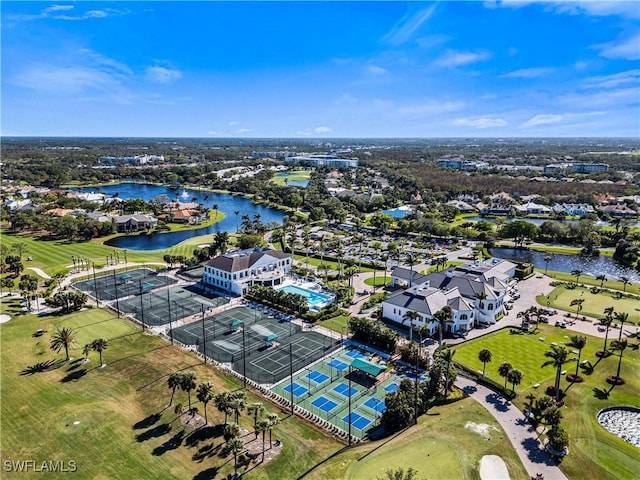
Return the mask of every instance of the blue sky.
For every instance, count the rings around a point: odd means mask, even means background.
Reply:
[[[522,1],[480,2],[100,2],[2,2],[2,135],[89,136],[260,137],[391,137],[640,136],[640,2],[530,2]]]

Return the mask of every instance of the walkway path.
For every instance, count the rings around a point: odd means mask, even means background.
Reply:
[[[51,279],[52,277],[50,276],[41,269],[37,267],[28,267],[28,269],[33,271],[38,275],[43,278],[47,280]]]
[[[567,480],[567,478],[557,466],[556,462],[543,449],[532,426],[526,421],[523,413],[505,398],[493,391],[466,378],[458,376],[455,384],[483,406],[501,425],[529,475],[535,478],[536,474],[541,473],[546,480]]]

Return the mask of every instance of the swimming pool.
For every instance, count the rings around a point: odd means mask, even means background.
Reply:
[[[308,305],[312,307],[331,303],[332,300],[330,296],[320,293],[316,292],[294,285],[289,285],[279,288],[276,290],[302,295],[306,297]]]

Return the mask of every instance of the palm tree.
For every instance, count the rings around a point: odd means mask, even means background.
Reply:
[[[85,356],[85,360],[89,359],[88,358],[88,356],[91,350],[91,345],[89,344],[85,344],[83,348],[82,352]]]
[[[505,378],[504,388],[506,391],[507,379],[509,373],[513,368],[512,364],[508,362],[503,362],[499,365],[498,369],[498,373],[501,377]]]
[[[507,378],[512,385],[512,393],[516,394],[515,393],[515,386],[520,384],[524,376],[523,372],[517,369],[513,369],[508,372]]]
[[[630,278],[626,277],[620,277],[620,281],[623,282],[623,292],[626,293],[626,290],[627,286],[630,282]]]
[[[76,342],[75,333],[73,329],[69,327],[64,327],[60,328],[57,328],[52,336],[50,344],[50,348],[57,353],[64,347],[66,357],[65,360],[68,361],[69,359],[69,347]]]
[[[449,387],[450,365],[456,352],[457,351],[446,348],[440,352],[440,358],[445,361],[447,365],[446,369],[445,384],[445,397],[448,396]]]
[[[217,220],[218,211],[219,205],[216,203],[213,204],[214,215],[214,219]]]
[[[596,276],[596,279],[600,281],[600,288],[603,288],[603,285],[607,278],[605,274],[601,274],[601,275]]]
[[[169,406],[173,405],[172,404],[176,389],[181,386],[182,378],[182,374],[179,372],[174,372],[169,375],[167,382],[168,386],[172,391]]]
[[[578,378],[578,373],[580,362],[582,349],[584,348],[587,342],[587,337],[580,335],[576,335],[571,337],[571,343],[570,345],[578,350],[578,357],[576,361],[576,366],[575,377]]]
[[[267,418],[269,422],[269,437],[270,447],[271,449],[272,437],[272,433],[273,427],[277,426],[280,422],[280,419],[277,413],[271,413],[267,415]]]
[[[548,270],[548,265],[552,258],[550,255],[545,255],[543,258],[543,259],[545,263],[545,275],[547,274]]]
[[[492,361],[492,352],[488,349],[483,349],[478,353],[478,357],[481,362],[483,362],[483,377],[485,376],[486,364],[487,363]]]
[[[407,310],[402,319],[402,323],[404,326],[405,321],[409,321],[409,337],[410,343],[412,340],[413,328],[414,324],[414,320],[420,319],[421,315],[417,312],[412,310]]]
[[[238,221],[238,216],[240,212],[237,210],[234,211],[234,212],[236,219],[236,232],[237,234],[239,230]]]
[[[434,319],[438,322],[439,326],[439,347],[443,346],[442,345],[443,337],[444,324],[452,320],[453,312],[450,306],[446,305],[441,309],[434,313]]]
[[[546,425],[552,427],[557,427],[560,423],[563,417],[561,410],[556,406],[554,405],[547,408],[542,412],[542,416],[544,420]]]
[[[199,401],[203,403],[203,405],[205,416],[205,425],[208,424],[207,405],[213,398],[212,389],[211,383],[203,383],[199,384],[197,388],[196,395]]]
[[[576,319],[578,318],[579,312],[583,309],[582,305],[586,299],[582,298],[578,298],[576,299],[575,299],[570,302],[570,306],[576,306]]]
[[[233,453],[234,457],[234,473],[237,477],[237,457],[240,452],[244,449],[244,442],[239,437],[234,437],[229,440],[226,445],[228,450]]]
[[[250,404],[247,408],[247,412],[249,415],[253,415],[254,423],[254,427],[255,429],[258,423],[258,418],[263,414],[265,410],[262,404],[262,403],[257,402]],[[256,439],[258,434],[258,433],[257,429],[255,433],[256,435]]]
[[[188,396],[188,401],[189,411],[191,411],[191,397],[190,395],[192,390],[196,388],[196,376],[194,372],[187,372],[182,375],[180,385],[181,390],[187,392]]]
[[[375,293],[375,291],[377,287],[376,280],[377,262],[379,253],[382,247],[382,244],[378,241],[376,241],[372,243],[372,247],[375,253],[375,256],[373,264],[373,289]]]
[[[28,244],[25,242],[20,242],[13,245],[12,245],[11,249],[17,253],[20,259],[21,262],[22,260],[22,255],[28,251]]]
[[[583,272],[583,271],[579,269],[574,269],[576,270],[571,271],[571,275],[575,276],[576,278],[576,283],[579,283],[579,279]]]
[[[268,419],[263,419],[258,422],[257,422],[255,426],[256,430],[256,439],[259,432],[262,433],[262,460],[264,460],[265,446],[265,436],[266,432],[270,427],[270,423]]]
[[[235,421],[236,425],[239,421],[240,412],[245,409],[246,403],[246,396],[245,392],[241,391],[237,391],[230,394],[229,399],[229,406],[230,410],[234,412]]]
[[[627,346],[627,340],[626,339],[619,341],[616,345],[616,350],[620,351],[619,359],[616,376],[615,377],[616,383],[618,383],[622,380],[620,376],[621,366],[622,361],[623,353]]]
[[[545,352],[544,356],[550,359],[542,364],[543,368],[549,365],[556,367],[555,390],[555,398],[556,402],[560,401],[560,383],[561,373],[563,365],[576,359],[569,358],[569,351],[563,346],[552,345],[550,351]]]
[[[615,312],[615,319],[620,322],[620,329],[619,333],[618,342],[620,342],[622,337],[623,329],[625,322],[627,322],[628,318],[628,313],[624,312]]]
[[[91,346],[92,350],[96,351],[99,353],[100,361],[100,367],[103,367],[102,352],[107,349],[108,345],[108,341],[107,340],[102,338],[99,338],[94,340],[91,344]]]

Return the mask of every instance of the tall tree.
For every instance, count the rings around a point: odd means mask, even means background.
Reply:
[[[50,348],[57,353],[64,347],[66,359],[64,360],[69,361],[69,348],[72,344],[76,342],[75,332],[72,328],[68,327],[64,327],[60,328],[57,328],[52,336],[50,344]]]
[[[227,441],[226,445],[228,450],[234,455],[234,478],[238,477],[237,476],[237,468],[238,466],[237,461],[237,457],[240,452],[244,449],[244,442],[239,437],[234,437]]]
[[[619,357],[618,365],[617,368],[617,372],[615,378],[617,382],[620,382],[621,378],[620,376],[622,359],[624,350],[627,348],[628,343],[626,339],[625,339],[618,342],[617,343],[615,348],[620,352]]]
[[[409,340],[412,341],[412,337],[414,326],[414,320],[420,319],[421,317],[419,313],[413,310],[407,310],[402,319],[402,323],[404,326],[405,321],[409,321]]]
[[[453,316],[453,312],[450,306],[446,305],[443,307],[434,314],[434,319],[438,322],[439,334],[439,347],[442,347],[443,335],[444,325],[452,320]]]
[[[280,423],[280,419],[277,413],[271,413],[267,415],[267,418],[269,422],[269,438],[270,446],[271,448],[272,436],[272,429]]]
[[[512,385],[512,393],[516,394],[515,393],[515,386],[520,384],[524,376],[523,372],[517,369],[513,369],[508,372],[507,378]]]
[[[571,337],[571,341],[570,346],[578,350],[578,356],[576,362],[576,366],[575,377],[578,378],[578,373],[580,364],[581,354],[582,349],[584,348],[587,342],[587,337],[580,335],[575,335]]]
[[[208,382],[204,383],[200,383],[197,388],[196,395],[199,401],[202,402],[205,415],[205,424],[208,424],[208,420],[207,407],[208,403],[213,399],[213,390],[211,384]]]
[[[196,388],[196,374],[193,372],[187,372],[182,375],[180,385],[181,390],[187,392],[188,396],[188,403],[189,411],[191,411],[191,391]]]
[[[99,338],[92,341],[91,346],[92,350],[96,351],[99,353],[100,363],[100,367],[104,366],[103,365],[103,359],[102,355],[103,351],[107,349],[108,345],[108,341],[103,338]]]
[[[481,362],[483,362],[483,377],[485,376],[486,364],[487,363],[492,361],[492,352],[488,349],[483,349],[478,353],[478,357]]]
[[[543,259],[545,263],[545,275],[547,274],[548,270],[548,265],[552,258],[550,255],[545,255],[543,258]]]
[[[582,270],[578,269],[573,269],[575,270],[571,271],[571,275],[575,276],[576,278],[576,283],[579,283],[579,279],[583,272]]]
[[[256,428],[258,421],[259,417],[264,413],[265,409],[262,403],[257,402],[250,404],[247,408],[247,412],[249,415],[253,415],[254,425],[254,429]],[[257,429],[255,433],[256,435],[256,439],[258,434]]]
[[[180,387],[182,380],[182,374],[179,372],[173,372],[168,376],[167,382],[168,388],[172,389],[169,406],[173,405],[173,401],[176,389]]]
[[[570,306],[575,306],[576,308],[576,319],[577,319],[579,314],[583,307],[582,306],[585,300],[584,298],[578,298],[576,299],[575,299],[570,302]]]
[[[620,329],[619,333],[618,342],[620,342],[622,338],[622,335],[625,322],[627,322],[629,314],[625,312],[615,312],[614,316],[616,321],[620,322]]]
[[[551,350],[544,353],[544,356],[550,359],[543,363],[542,368],[550,365],[556,367],[555,387],[555,396],[556,402],[560,402],[560,384],[561,372],[564,365],[569,362],[575,360],[575,359],[569,357],[570,352],[563,346],[551,345]]]
[[[505,378],[504,388],[506,391],[507,379],[509,373],[513,368],[512,364],[508,362],[503,362],[499,365],[498,370],[498,372],[501,377]]]
[[[603,288],[604,282],[605,282],[607,278],[605,274],[601,274],[601,275],[596,276],[596,279],[600,281],[600,288]]]

